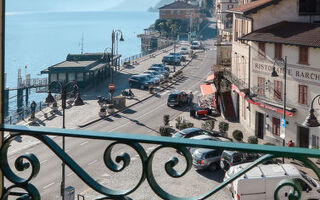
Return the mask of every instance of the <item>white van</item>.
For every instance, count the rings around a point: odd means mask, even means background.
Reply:
[[[274,193],[280,181],[284,179],[292,179],[299,183],[302,189],[302,193],[301,200],[320,200],[320,187],[318,183],[313,179],[301,173],[294,165],[290,164],[270,164],[268,165],[260,165],[251,169],[251,170],[244,174],[227,186],[235,200],[274,200]],[[224,180],[226,180],[250,164],[250,163],[243,164],[231,167],[226,173]],[[279,190],[279,199],[288,199],[288,194],[291,188],[287,186],[284,187]]]

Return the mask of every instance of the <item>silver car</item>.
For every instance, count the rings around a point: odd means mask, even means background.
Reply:
[[[199,148],[197,149],[195,149],[192,154],[193,160],[193,166],[198,170],[204,170],[209,169],[210,171],[214,171],[218,169],[219,167],[220,155],[221,157],[222,150],[213,149]]]
[[[144,71],[144,74],[150,74],[157,78],[161,81],[165,80],[164,79],[164,75],[163,75],[160,73],[154,70],[148,70]]]

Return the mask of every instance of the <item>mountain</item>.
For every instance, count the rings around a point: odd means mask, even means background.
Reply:
[[[149,7],[148,10],[150,12],[158,12],[158,9],[163,6],[174,2],[176,0],[161,0],[153,7]]]

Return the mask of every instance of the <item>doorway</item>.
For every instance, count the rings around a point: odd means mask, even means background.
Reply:
[[[305,128],[305,127],[298,126],[298,135],[299,147],[308,148],[309,148],[309,128]]]
[[[260,113],[261,112],[256,112],[256,136],[261,139],[263,139],[264,135],[264,114]]]

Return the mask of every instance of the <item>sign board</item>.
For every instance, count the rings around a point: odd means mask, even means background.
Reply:
[[[115,85],[113,84],[109,84],[109,90],[113,91],[115,87]]]
[[[285,134],[286,120],[282,118],[281,117],[280,124],[280,137],[283,139],[285,139]]]

